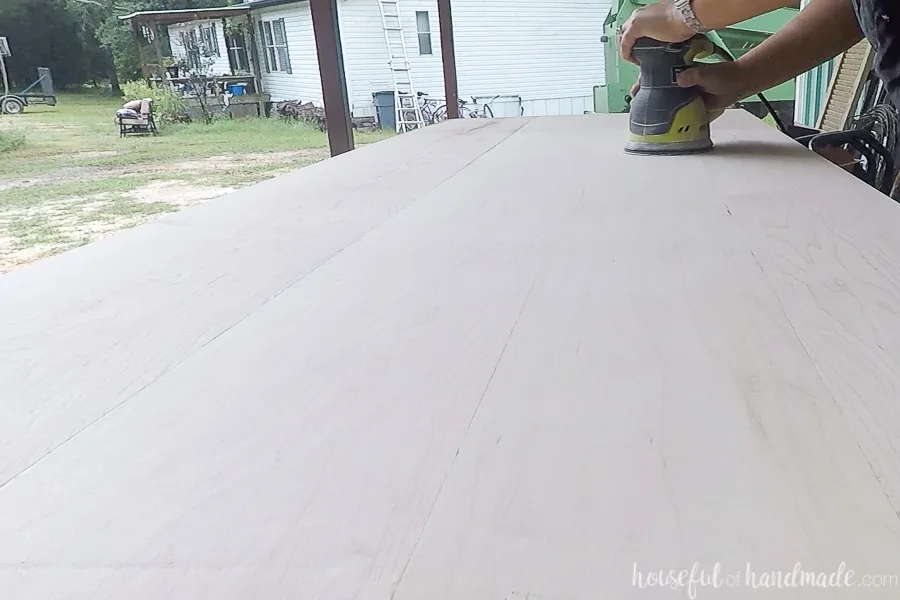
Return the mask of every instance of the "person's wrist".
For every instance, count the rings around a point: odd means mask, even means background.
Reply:
[[[742,57],[729,64],[734,70],[732,77],[735,82],[735,93],[738,97],[738,101],[745,99],[765,89],[765,75],[770,69],[766,68],[755,61]]]
[[[668,19],[673,26],[679,30],[681,34],[685,36],[685,38],[689,37],[695,33],[692,30],[685,21],[682,14],[677,8],[674,1],[667,2],[667,15]]]

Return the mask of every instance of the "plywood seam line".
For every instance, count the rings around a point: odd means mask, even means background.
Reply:
[[[772,293],[780,309],[794,336],[800,345],[810,364],[813,368],[824,389],[840,415],[844,416],[844,411],[817,363],[810,352],[808,347],[796,327],[778,293],[769,279],[769,275],[753,250],[750,248],[750,254],[762,273],[767,286]],[[886,500],[900,522],[900,510],[887,490],[872,461],[859,442],[855,440],[856,445],[862,457],[868,466],[879,488],[884,495]]]
[[[440,485],[426,514],[421,527],[413,543],[390,597],[390,600],[394,600],[397,592],[402,584],[412,560],[433,513],[441,497],[446,484],[454,470],[453,466],[477,416],[485,398],[489,391],[514,334],[519,324],[540,277],[536,274],[532,281],[531,285],[525,295],[519,311],[509,331],[505,341],[467,425],[460,438],[456,452],[445,472]],[[542,263],[537,268],[538,275],[542,270]]]
[[[32,469],[49,456],[65,446],[75,438],[123,406],[136,396],[141,393],[161,379],[171,371],[179,366],[194,354],[187,356],[181,361],[164,369],[159,375],[127,396],[118,403],[96,418],[73,433],[57,445],[53,447],[18,471],[14,473],[5,481],[0,482],[0,492],[2,492],[6,486],[25,473]]]
[[[10,476],[7,480],[0,482],[0,491],[17,478],[69,443],[75,438],[103,420],[137,396],[161,380],[171,372],[195,357],[200,352],[236,327],[294,286],[320,269],[346,250],[399,215],[417,205],[420,200],[466,169],[514,135],[529,123],[529,119],[488,148],[420,194],[417,198],[401,210],[373,226],[326,258],[314,268],[295,277],[264,300],[261,304],[226,327],[212,338],[184,357],[177,363],[169,366],[152,380],[130,394],[108,410],[76,431],[64,440]]]

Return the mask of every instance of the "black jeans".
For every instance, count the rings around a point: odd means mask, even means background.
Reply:
[[[900,0],[852,0],[860,27],[875,52],[873,67],[876,74],[883,81],[890,103],[900,110]]]

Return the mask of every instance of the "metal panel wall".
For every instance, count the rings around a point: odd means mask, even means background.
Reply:
[[[835,68],[836,60],[832,60],[798,77],[796,83],[795,122],[806,127],[815,127],[819,116],[825,105],[829,83]],[[809,0],[803,0],[802,7],[806,6]]]

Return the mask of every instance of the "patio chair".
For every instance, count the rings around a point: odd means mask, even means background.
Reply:
[[[152,99],[147,98],[142,100],[133,101],[125,104],[122,109],[119,109],[116,114],[116,121],[119,125],[120,137],[124,137],[131,134],[150,134],[157,135],[158,131],[153,112],[153,103]]]

